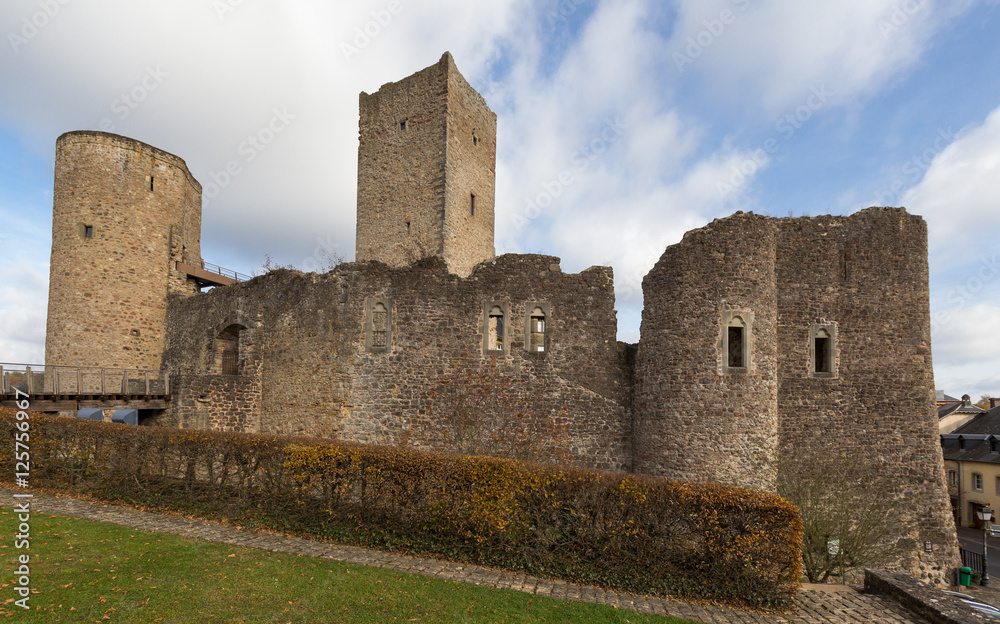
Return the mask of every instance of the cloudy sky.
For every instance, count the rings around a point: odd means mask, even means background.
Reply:
[[[685,232],[740,209],[773,216],[847,214],[872,205],[903,205],[929,222],[934,361],[938,388],[955,395],[1000,394],[1000,114],[1000,3],[996,0],[614,0],[525,1],[399,0],[345,2],[236,0],[3,0],[0,11],[0,243],[0,362],[42,362],[50,244],[54,140],[65,131],[91,129],[123,134],[177,154],[206,187],[202,243],[204,259],[246,273],[261,273],[266,254],[280,263],[312,268],[325,250],[353,259],[358,96],[434,63],[446,49],[498,115],[497,252],[544,252],[560,256],[566,272],[608,263],[615,269],[620,339],[637,341],[641,307],[641,279],[665,248]],[[282,129],[250,159],[242,145],[277,117]],[[234,160],[241,174],[228,180],[220,174]]]

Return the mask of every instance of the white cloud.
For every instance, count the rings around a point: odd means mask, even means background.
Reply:
[[[982,124],[959,133],[959,137],[933,158],[922,180],[902,196],[902,203],[927,220],[931,249],[940,265],[932,268],[937,270],[966,266],[971,270],[979,263],[981,255],[1000,249],[993,234],[1000,229],[1000,159],[1000,106],[986,118]]]
[[[15,363],[42,363],[44,356],[44,342],[46,322],[47,294],[47,276],[48,266],[34,267],[28,260],[23,259],[16,261],[0,261],[0,273],[3,277],[3,281],[0,285],[0,354],[3,361]]]
[[[679,0],[678,19],[670,43],[672,63],[687,73],[703,73],[710,76],[711,88],[731,96],[738,94],[740,105],[755,103],[773,114],[797,103],[813,86],[824,85],[835,92],[840,104],[883,87],[885,81],[917,60],[929,44],[933,35],[974,4],[974,0],[947,1],[925,0],[849,0],[821,3],[786,0]]]

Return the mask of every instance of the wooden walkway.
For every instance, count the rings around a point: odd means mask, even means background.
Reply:
[[[103,368],[73,366],[0,363],[0,407],[16,408],[17,399],[29,398],[32,411],[70,411],[89,408],[165,409],[170,396],[169,374],[164,371],[144,369]]]

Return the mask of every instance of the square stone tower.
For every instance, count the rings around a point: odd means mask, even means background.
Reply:
[[[426,256],[441,255],[451,273],[466,277],[477,263],[494,258],[496,115],[459,72],[450,53],[445,53],[438,63],[397,82],[385,84],[374,94],[360,93],[356,251],[357,261],[377,260],[392,266],[404,266]]]

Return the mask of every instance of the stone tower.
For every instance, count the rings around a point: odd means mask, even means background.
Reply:
[[[181,158],[132,139],[102,132],[83,131],[67,133],[57,138],[53,204],[53,229],[45,355],[46,365],[64,365],[159,369],[164,346],[165,318],[168,295],[197,293],[196,282],[175,268],[183,253],[200,263],[201,186]]]
[[[374,260],[401,267],[425,256],[441,255],[450,272],[466,277],[477,263],[494,258],[494,198],[496,142],[496,116],[458,71],[451,55],[446,52],[438,63],[397,82],[385,84],[375,94],[360,93],[356,251],[357,261]]]

